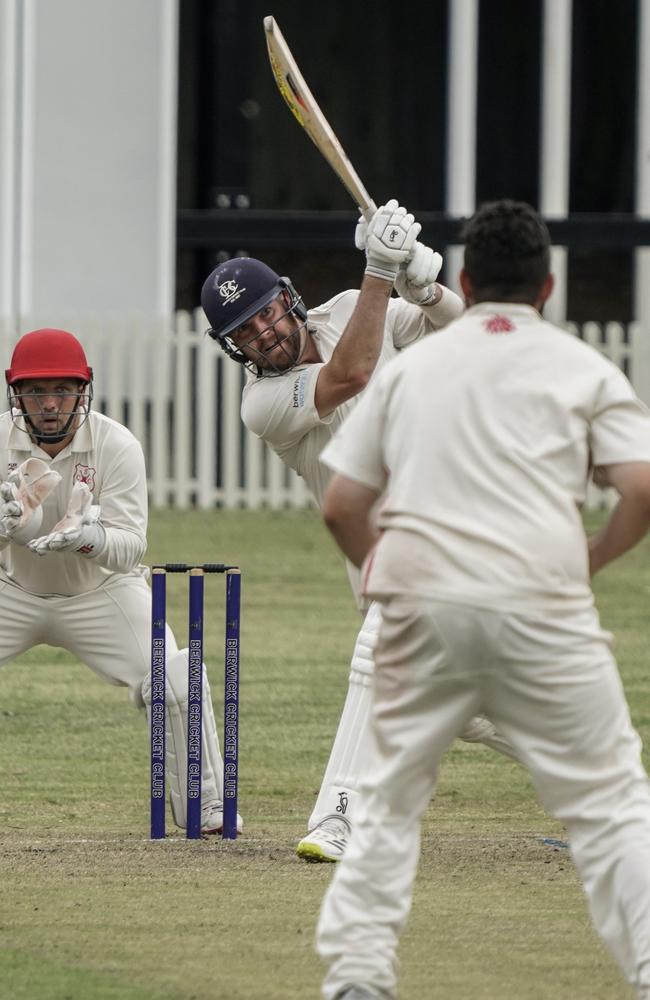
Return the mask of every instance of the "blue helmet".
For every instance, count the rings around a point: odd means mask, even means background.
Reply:
[[[254,258],[238,257],[226,261],[213,270],[204,283],[201,292],[201,304],[210,325],[208,333],[230,357],[259,374],[282,374],[278,370],[262,372],[234,343],[231,334],[283,292],[287,292],[287,308],[284,315],[295,315],[303,325],[308,317],[306,307],[288,278],[281,277],[264,263]]]

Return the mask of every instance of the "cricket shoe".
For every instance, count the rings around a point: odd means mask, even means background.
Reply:
[[[339,817],[331,816],[321,822],[298,843],[295,853],[302,859],[313,862],[336,862],[342,859],[345,852],[351,831],[349,821]]]
[[[202,807],[201,820],[201,834],[214,835],[223,833],[223,807],[221,803],[216,803]],[[243,822],[241,817],[238,812],[236,823],[237,833],[241,834],[243,830]]]

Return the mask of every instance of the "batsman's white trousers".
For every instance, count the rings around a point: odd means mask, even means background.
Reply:
[[[5,579],[0,579],[0,663],[5,663],[39,643],[66,649],[108,682],[127,686],[135,703],[141,707],[141,684],[150,669],[151,597],[147,582],[142,577],[124,576],[110,580],[106,585],[85,593],[67,597],[39,596],[28,593]],[[170,658],[178,649],[169,627],[167,633],[167,654]]]
[[[329,967],[321,994],[330,1000],[348,983],[364,983],[392,999],[397,984],[397,938],[408,916],[419,852],[420,822],[433,793],[440,757],[472,716],[483,713],[492,720],[530,772],[542,803],[567,829],[572,855],[583,883],[595,927],[610,948],[629,981],[638,985],[650,981],[650,789],[640,758],[640,741],[632,726],[618,671],[610,650],[610,636],[601,630],[595,609],[546,618],[395,597],[382,604],[383,620],[377,649],[373,712],[375,766],[361,787],[358,817],[344,859],[339,863],[323,903],[317,934],[317,948]],[[435,966],[435,935],[431,933],[432,961]]]

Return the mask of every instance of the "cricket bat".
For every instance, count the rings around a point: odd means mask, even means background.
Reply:
[[[332,168],[365,217],[369,220],[376,210],[376,206],[356,172],[340,143],[313,96],[306,83],[274,18],[269,15],[263,19],[267,45],[272,71],[281,94],[298,122],[311,139]]]

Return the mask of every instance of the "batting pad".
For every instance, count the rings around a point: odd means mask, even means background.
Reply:
[[[349,821],[357,800],[359,784],[369,768],[373,743],[370,731],[370,717],[372,706],[372,688],[374,669],[374,651],[381,622],[380,610],[378,604],[371,604],[356,641],[352,659],[347,694],[334,742],[316,804],[308,823],[310,831],[328,815],[345,816]]]

